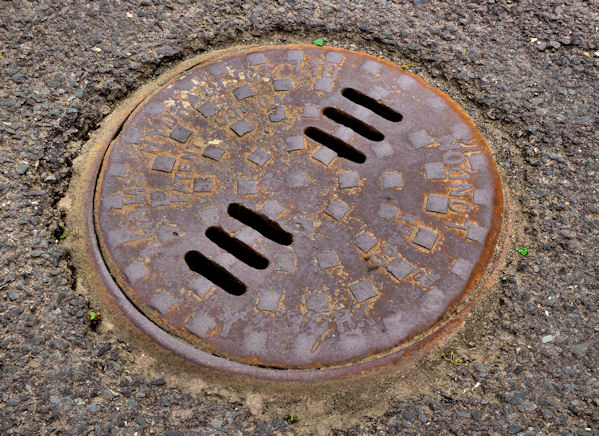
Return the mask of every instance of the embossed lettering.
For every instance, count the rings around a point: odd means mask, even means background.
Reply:
[[[471,172],[470,168],[460,167],[453,167],[455,168],[450,168],[448,171],[448,177],[451,179],[466,179],[470,177],[470,172]]]
[[[449,208],[454,212],[463,214],[467,214],[471,212],[472,210],[472,206],[468,203],[464,201],[460,200],[451,200],[449,203]]]
[[[464,230],[467,230],[469,225],[469,219],[470,218],[466,217],[463,225],[457,224],[458,223],[447,222],[444,224],[448,227]]]
[[[450,195],[455,196],[461,197],[466,196],[472,196],[473,194],[472,190],[474,185],[470,184],[464,183],[459,184],[457,183],[453,183],[449,186],[453,188],[457,188],[457,189],[450,191]]]
[[[443,155],[443,160],[449,165],[457,165],[461,163],[465,160],[465,154],[461,152],[455,151],[451,151],[446,153]]]

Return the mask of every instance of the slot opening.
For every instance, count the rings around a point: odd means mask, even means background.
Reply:
[[[248,245],[236,238],[231,236],[220,227],[213,227],[208,228],[205,233],[207,238],[224,250],[225,250],[238,259],[253,268],[258,269],[266,269],[270,262],[263,256]]]
[[[203,255],[197,251],[189,251],[185,254],[184,258],[187,265],[191,270],[201,275],[205,278],[231,295],[240,296],[244,294],[247,290],[246,285],[224,268],[218,264]]]
[[[311,139],[332,150],[337,153],[338,156],[349,160],[356,163],[364,163],[367,157],[360,151],[343,141],[315,127],[309,127],[304,130],[305,135]]]
[[[353,88],[346,88],[341,91],[343,96],[351,101],[368,109],[387,120],[393,122],[397,122],[401,121],[403,117],[400,113],[389,107]]]
[[[358,134],[372,141],[381,141],[385,138],[383,134],[375,128],[348,114],[336,108],[328,107],[323,110],[323,115],[336,122],[351,129]]]
[[[252,228],[265,237],[279,244],[288,246],[292,244],[293,240],[293,235],[281,228],[281,226],[276,222],[263,215],[237,203],[231,203],[228,207],[228,213],[231,217]]]

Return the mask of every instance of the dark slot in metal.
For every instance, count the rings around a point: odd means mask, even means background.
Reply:
[[[323,110],[323,114],[330,119],[351,129],[360,135],[372,141],[381,141],[385,138],[383,134],[375,128],[344,112],[336,108],[328,107]]]
[[[209,227],[205,233],[208,238],[217,245],[248,265],[256,269],[265,269],[269,266],[269,261],[251,247],[236,238],[231,236],[220,227]]]
[[[228,214],[234,218],[258,232],[267,238],[281,245],[291,245],[293,241],[293,237],[292,234],[282,229],[280,225],[276,222],[263,215],[237,203],[231,203],[228,207]]]
[[[218,264],[203,255],[197,251],[190,251],[185,254],[185,261],[188,267],[193,271],[201,275],[205,278],[231,295],[239,296],[244,294],[247,289],[246,285],[224,268]]]
[[[304,132],[309,138],[336,152],[338,156],[349,160],[356,163],[364,163],[367,157],[361,152],[345,142],[315,127],[307,127]]]
[[[388,120],[388,121],[397,122],[401,121],[403,117],[400,113],[374,99],[352,88],[346,88],[342,90],[342,95],[349,100],[370,110],[376,114]]]

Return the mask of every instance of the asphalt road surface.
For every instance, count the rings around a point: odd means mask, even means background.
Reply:
[[[597,294],[599,290],[599,120],[599,3],[591,1],[507,1],[491,0],[439,2],[430,0],[324,1],[293,0],[201,1],[0,1],[0,434],[265,434],[269,433],[414,434],[599,434],[599,323]],[[367,52],[393,61],[445,91],[465,109],[486,137],[498,162],[512,211],[502,269],[479,310],[455,336],[399,373],[394,382],[361,393],[357,381],[344,381],[352,390],[326,405],[299,389],[293,401],[266,388],[230,387],[196,374],[187,379],[169,362],[173,356],[152,354],[122,338],[107,312],[104,326],[92,332],[88,315],[102,304],[80,287],[68,240],[79,231],[68,227],[66,212],[58,207],[73,176],[73,162],[106,115],[135,90],[177,63],[199,53],[242,44],[310,43],[321,36],[327,45]],[[452,364],[438,357],[452,346],[468,366]],[[289,413],[297,415],[297,423],[284,418]],[[526,247],[526,257],[516,250]]]

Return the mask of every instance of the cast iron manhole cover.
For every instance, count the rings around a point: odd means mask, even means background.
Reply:
[[[480,281],[492,257],[501,227],[503,202],[498,172],[487,144],[468,117],[447,96],[390,63],[370,56],[332,48],[289,46],[230,53],[190,69],[144,100],[125,122],[121,131],[108,145],[95,186],[94,219],[101,254],[112,277],[145,321],[135,323],[161,337],[160,343],[197,362],[235,372],[273,377],[305,378],[323,370],[344,374],[382,365],[439,328],[455,308],[468,297]]]

